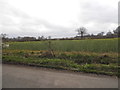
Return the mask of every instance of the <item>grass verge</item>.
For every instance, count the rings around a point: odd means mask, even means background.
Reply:
[[[50,59],[46,58],[30,57],[26,58],[18,55],[19,56],[15,55],[4,55],[3,58],[3,63],[10,63],[17,64],[32,65],[42,67],[50,68],[59,69],[70,70],[80,72],[92,73],[99,74],[110,75],[114,75],[119,77],[120,75],[118,71],[120,68],[118,65],[114,64],[108,64],[110,65],[104,64],[95,64],[97,63],[89,64],[80,64],[76,62],[73,59],[73,61],[66,59],[62,59],[52,58]]]

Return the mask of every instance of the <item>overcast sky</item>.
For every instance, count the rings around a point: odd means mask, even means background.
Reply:
[[[46,37],[50,36],[54,38],[59,37],[72,37],[76,36],[77,33],[74,31],[78,28],[82,26],[86,27],[87,29],[87,33],[92,33],[96,34],[103,31],[104,32],[115,30],[118,25],[118,1],[120,0],[0,0],[0,32],[8,34],[9,37],[24,36],[42,36],[42,35]]]

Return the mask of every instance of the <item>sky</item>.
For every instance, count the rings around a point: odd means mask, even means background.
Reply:
[[[118,1],[120,0],[0,0],[0,33],[5,33],[9,36],[7,37],[27,36],[33,36],[37,37],[39,36],[43,36],[47,37],[50,36],[53,38],[69,37],[73,37],[77,35],[77,33],[75,30],[80,27],[84,27],[87,29],[87,33],[92,34],[96,34],[100,32],[105,32],[111,31],[117,28],[118,24]]]

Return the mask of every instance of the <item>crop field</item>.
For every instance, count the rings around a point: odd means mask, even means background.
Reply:
[[[69,51],[67,52],[74,51],[78,51],[93,52],[118,52],[118,39],[116,38],[112,39],[96,39],[92,40],[94,39],[82,40],[53,40],[51,41],[51,45],[54,51]],[[46,50],[50,49],[48,47],[48,41],[34,41],[30,42],[12,42],[8,43],[10,44],[10,47],[6,49],[13,50]]]
[[[118,71],[120,68],[120,66],[118,66],[118,62],[120,58],[118,55],[118,38],[110,39],[95,39],[77,40],[50,40],[50,44],[49,45],[49,41],[40,41],[22,42],[7,42],[10,46],[6,48],[3,48],[3,63],[8,63],[21,64],[35,66],[42,67],[59,69],[70,70],[80,72],[92,73],[110,75],[114,75],[119,76],[119,72]]]

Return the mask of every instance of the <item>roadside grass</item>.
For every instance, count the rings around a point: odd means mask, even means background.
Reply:
[[[58,69],[70,70],[80,72],[93,73],[97,74],[114,75],[119,76],[118,69],[120,69],[120,66],[118,66],[118,61],[117,54],[112,54],[112,57],[110,53],[108,55],[107,53],[105,54],[99,53],[101,54],[90,53],[84,52],[84,54],[79,52],[64,52],[58,53],[57,51],[55,57],[51,57],[51,58],[48,56],[41,57],[43,53],[48,52],[46,51],[30,51],[12,50],[14,51],[8,50],[3,50],[4,54],[3,55],[3,63],[7,63],[20,64],[31,65],[41,67],[51,68]],[[28,55],[28,57],[25,56]],[[116,56],[113,56],[114,55]]]
[[[79,64],[93,64],[91,63],[100,64],[108,64],[106,65],[111,64],[116,64],[118,63],[118,59],[120,58],[118,55],[118,53],[101,53],[85,52],[53,52],[55,53],[55,57],[52,56],[49,52],[50,51],[42,51],[44,50],[39,51],[25,50],[3,50],[3,56],[6,55],[15,55],[23,57],[27,57],[28,59],[28,57],[43,58],[61,59],[65,59],[73,61]]]

